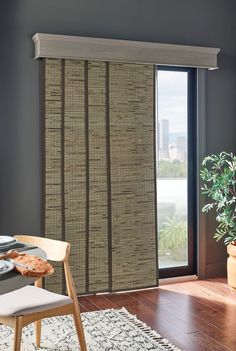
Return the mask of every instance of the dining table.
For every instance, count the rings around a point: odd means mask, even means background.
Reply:
[[[31,284],[36,280],[39,278],[37,277],[27,277],[23,276],[19,273],[18,273],[13,270],[7,273],[1,274],[0,275],[0,295],[3,294],[10,292]],[[40,248],[33,246],[35,247],[30,247],[26,245],[25,249],[25,251],[23,247],[20,251],[22,253],[26,252],[28,254],[33,255],[39,257],[43,259],[47,259],[47,256],[45,252]]]

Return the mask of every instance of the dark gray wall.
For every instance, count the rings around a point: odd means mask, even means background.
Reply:
[[[236,30],[235,21],[236,5],[235,0],[98,0],[1,0],[0,27],[1,31],[0,82],[1,101],[0,106],[1,125],[0,132],[1,167],[0,178],[0,233],[41,233],[41,125],[42,119],[40,113],[40,62],[32,60],[33,54],[33,43],[30,39],[34,33],[39,32],[148,41],[218,47],[222,50],[219,59],[220,71],[207,72],[207,153],[216,152],[221,150],[236,151],[235,135],[236,117]],[[225,250],[221,244],[216,244],[211,238],[214,228],[214,217],[207,220],[207,243],[210,253],[208,258],[209,270],[214,272],[215,267],[222,267],[221,262],[225,261]]]

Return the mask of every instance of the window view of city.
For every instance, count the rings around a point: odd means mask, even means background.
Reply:
[[[159,259],[159,268],[167,268],[180,266],[184,266],[188,264],[187,257],[188,236],[187,231],[187,175],[187,108],[187,90],[188,79],[187,72],[159,70],[157,77],[157,146],[157,193],[158,227]]]

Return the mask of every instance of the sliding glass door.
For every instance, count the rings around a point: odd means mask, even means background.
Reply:
[[[157,66],[156,91],[157,109],[156,114],[157,118],[156,125],[157,148],[156,152],[157,176],[157,198],[159,263],[160,277],[168,277],[191,274],[195,273],[195,250],[196,246],[195,235],[195,147],[195,70],[190,68],[182,68]]]

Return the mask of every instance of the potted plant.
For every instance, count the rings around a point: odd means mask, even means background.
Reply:
[[[204,206],[202,210],[203,212],[207,212],[215,208],[217,226],[214,238],[218,241],[224,238],[224,242],[227,247],[227,251],[229,255],[227,262],[227,266],[228,284],[236,291],[236,156],[232,153],[222,152],[220,153],[205,157],[202,163],[202,168],[200,172],[200,176],[203,181],[202,193],[206,195],[211,201]]]

